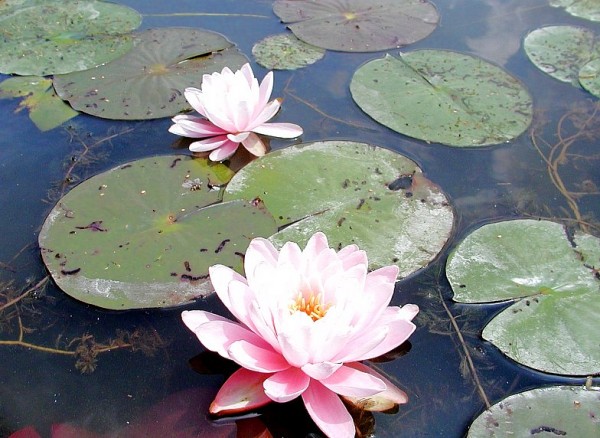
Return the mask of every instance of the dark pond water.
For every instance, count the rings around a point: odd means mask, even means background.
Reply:
[[[298,122],[304,129],[303,141],[342,139],[366,142],[392,149],[416,161],[428,177],[443,188],[456,210],[456,226],[449,245],[429,267],[399,284],[392,304],[416,303],[422,308],[408,354],[377,366],[396,378],[411,400],[395,414],[375,414],[375,437],[463,436],[472,420],[485,408],[483,392],[491,404],[517,391],[553,383],[582,383],[581,379],[562,378],[535,372],[516,365],[480,338],[482,327],[503,305],[467,306],[454,304],[443,270],[447,252],[470,231],[484,223],[510,217],[530,216],[563,219],[575,217],[572,209],[550,179],[544,159],[533,146],[527,133],[507,144],[467,150],[409,139],[375,123],[353,103],[348,88],[352,73],[366,61],[381,57],[384,53],[356,54],[328,52],[323,60],[306,69],[290,72],[276,72],[274,96],[286,97],[280,120]],[[172,407],[182,400],[194,405],[188,423],[204,418],[207,406],[224,379],[219,363],[200,374],[189,362],[204,349],[180,322],[181,309],[113,312],[87,306],[65,295],[51,283],[0,313],[0,437],[31,424],[46,437],[52,424],[69,423],[99,434],[113,434],[148,415],[156,420],[165,406]],[[0,248],[0,305],[39,282],[47,275],[37,248],[37,233],[58,194],[84,178],[129,160],[174,152],[169,119],[140,122],[108,121],[82,115],[56,129],[41,134],[30,121],[25,111],[15,112],[19,100],[1,100],[0,109],[0,193],[2,241]],[[521,47],[522,37],[530,30],[548,24],[582,24],[600,33],[600,25],[574,18],[548,5],[548,0],[450,0],[437,2],[442,24],[431,36],[405,49],[450,49],[478,55],[507,69],[527,86],[535,102],[535,124],[550,146],[556,142],[556,123],[571,110],[592,111],[595,101],[589,94],[544,75],[528,61]],[[252,45],[267,35],[284,32],[284,27],[272,13],[270,0],[182,0],[175,2],[128,0],[123,2],[144,14],[142,27],[191,26],[219,31],[236,44],[250,58]],[[596,138],[575,145],[577,158],[561,166],[561,176],[569,188],[600,184]],[[262,418],[276,436],[320,436],[298,402],[266,409]],[[593,223],[599,215],[598,195],[578,198],[579,212]],[[215,296],[186,306],[227,314]],[[227,436],[231,429],[206,425],[206,436]],[[81,345],[82,356],[58,354],[56,350],[73,350]],[[466,352],[472,358],[479,384],[466,364]],[[45,349],[10,344],[21,337],[23,341]],[[84,354],[91,348],[98,352],[95,362]],[[285,141],[273,140],[274,150],[289,145]],[[254,63],[255,73],[261,78],[266,71]],[[185,13],[211,13],[224,15],[189,16]],[[157,431],[146,436],[169,436]],[[458,336],[450,315],[463,335]],[[103,345],[121,346],[108,351]]]

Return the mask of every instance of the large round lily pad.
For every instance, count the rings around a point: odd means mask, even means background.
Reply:
[[[442,191],[422,174],[421,169],[410,159],[388,150],[361,143],[338,141],[327,141],[294,146],[271,153],[252,162],[236,174],[226,188],[223,199],[261,199],[282,230],[270,238],[277,244],[294,241],[302,245],[318,230],[327,234],[331,246],[336,247],[354,243],[366,251],[372,268],[393,264],[400,266],[400,276],[404,277],[423,267],[435,258],[446,242],[452,230],[453,222],[453,211]]]
[[[539,69],[558,80],[570,83],[575,86],[579,86],[579,70],[591,60],[600,56],[600,50],[597,46],[596,39],[593,31],[579,26],[548,26],[536,29],[528,34],[524,40],[524,49],[528,57]]]
[[[186,87],[201,85],[203,74],[220,71],[227,66],[235,71],[248,61],[226,38],[219,34],[207,30],[187,28],[160,28],[145,31],[136,36],[135,47],[127,54],[112,62],[91,70],[57,76],[54,83],[58,94],[77,110],[100,117],[114,119],[151,119],[172,116],[179,112],[190,108],[183,94]]]
[[[510,300],[515,302],[494,317],[483,330],[483,337],[517,362],[545,372],[570,375],[590,375],[600,373],[600,343],[598,335],[600,331],[600,281],[597,274],[600,263],[600,240],[596,237],[578,232],[571,238],[562,226],[554,222],[530,220],[514,220],[485,225],[467,236],[449,256],[446,270],[456,301],[466,303],[484,303]]]
[[[0,73],[40,76],[78,71],[92,68],[115,59],[130,50],[132,46],[132,37],[128,33],[140,26],[141,18],[138,12],[128,7],[108,2],[92,0],[56,0],[52,1],[34,0],[20,0],[22,1],[0,2]]]
[[[565,386],[549,386],[551,387],[538,388],[510,396],[497,403],[477,417],[470,427],[467,436],[472,438],[491,437],[558,437],[562,436],[571,437],[600,437],[600,392],[597,388],[587,389],[583,387]]]
[[[435,142],[454,146],[473,147],[508,142],[523,133],[531,123],[533,110],[531,97],[519,81],[500,68],[477,57],[455,52],[436,50],[422,50],[401,54],[398,58],[390,55],[366,63],[355,72],[350,87],[353,99],[366,113],[380,123],[400,133],[429,142]]]
[[[217,263],[228,265],[241,271],[244,253],[251,239],[258,236],[267,237],[276,231],[273,219],[260,203],[234,202],[219,204],[223,191],[218,188],[229,180],[232,172],[222,164],[208,163],[206,159],[194,159],[183,155],[144,158],[115,168],[86,180],[65,195],[51,211],[42,228],[39,239],[43,259],[57,285],[76,299],[108,309],[123,309],[173,306],[207,294],[212,291],[208,277],[208,267]]]
[[[550,0],[550,5],[556,7],[563,7],[570,14],[577,17],[593,21],[600,21],[600,3],[596,0]]]
[[[429,35],[436,27],[439,21],[439,16],[434,5],[426,0],[347,0],[342,2],[338,0],[279,0],[274,3],[273,10],[295,35],[300,39],[315,46],[333,50],[353,52],[370,52],[396,48],[419,41]]]

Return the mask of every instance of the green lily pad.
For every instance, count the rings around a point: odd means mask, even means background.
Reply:
[[[28,76],[30,77],[13,77],[0,82],[0,99],[5,99],[19,97],[24,97],[15,112],[19,112],[25,108],[29,110],[29,117],[41,131],[47,131],[59,126],[79,114],[67,105],[55,94],[51,80],[40,77]]]
[[[600,5],[597,0],[550,0],[550,6],[565,8],[566,12],[574,16],[593,21],[600,21]]]
[[[302,41],[291,34],[280,34],[266,37],[254,45],[252,49],[253,54],[259,64],[269,69],[294,70],[310,65],[323,58],[325,51]]]
[[[425,177],[418,166],[408,158],[388,150],[361,143],[338,141],[326,141],[294,146],[273,152],[252,162],[237,173],[226,187],[224,199],[262,200],[282,230],[270,238],[277,246],[291,240],[303,246],[310,236],[319,230],[326,234],[332,248],[354,243],[368,252],[371,269],[395,263],[400,267],[400,276],[404,277],[423,267],[435,258],[447,241],[453,226],[453,211],[442,191]]]
[[[489,63],[480,58],[456,52],[436,50],[421,50],[402,54],[398,58],[390,55],[366,63],[355,72],[350,87],[353,99],[363,111],[380,123],[400,133],[429,142],[435,142],[453,146],[474,147],[507,142],[522,134],[531,123],[533,110],[531,97],[520,82],[499,67]]]
[[[600,437],[600,392],[597,388],[587,389],[582,387],[566,386],[550,386],[527,391],[507,397],[494,405],[478,416],[469,428],[468,437],[524,437],[528,436],[555,437],[563,436],[570,437]]]
[[[524,40],[524,49],[527,55],[536,67],[554,78],[564,82],[570,83],[575,86],[579,86],[579,70],[592,59],[600,55],[594,32],[586,28],[575,26],[548,26],[536,29],[528,34]]]
[[[273,219],[260,203],[235,202],[219,203],[223,193],[219,188],[230,179],[232,172],[225,166],[181,155],[146,158],[126,164],[90,178],[67,193],[51,211],[42,228],[39,239],[43,259],[54,280],[61,289],[76,299],[107,309],[124,309],[174,306],[208,294],[212,291],[208,277],[208,268],[217,262],[241,271],[244,253],[251,239],[260,236],[267,237],[276,231]]]
[[[467,236],[449,256],[446,272],[454,293],[454,300],[464,303],[483,303],[510,300],[515,302],[494,317],[483,330],[483,337],[494,344],[505,354],[519,363],[545,372],[570,375],[591,375],[600,373],[600,345],[597,334],[600,330],[600,299],[600,281],[596,275],[600,264],[600,241],[596,237],[578,232],[571,238],[560,224],[547,221],[527,220],[514,220],[485,225]]]
[[[274,3],[273,11],[298,38],[312,45],[326,49],[350,52],[371,52],[392,49],[416,42],[426,37],[437,27],[439,16],[435,6],[427,0],[347,0],[343,2],[336,0],[279,0]]]
[[[207,30],[187,28],[160,28],[145,31],[136,36],[135,46],[129,53],[114,61],[91,70],[56,76],[54,82],[57,93],[77,110],[103,118],[132,120],[137,119],[151,119],[172,116],[190,107],[183,94],[184,89],[191,86],[200,87],[203,74],[221,71],[226,65],[235,71],[248,61],[226,38],[219,34]]]
[[[108,2],[92,0],[55,0],[50,2],[41,0],[23,0],[0,3],[0,73],[39,76],[85,70],[113,60],[129,51],[132,46],[132,37],[128,34],[139,26],[142,18],[138,12],[128,7]]]
[[[578,78],[580,83],[583,88],[595,96],[600,98],[600,57],[592,60],[583,66],[579,72]]]

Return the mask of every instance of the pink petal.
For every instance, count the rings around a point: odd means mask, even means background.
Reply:
[[[193,109],[203,116],[206,116],[204,109],[204,106],[202,102],[202,91],[196,88],[191,87],[184,89],[184,96]]]
[[[260,85],[259,90],[259,96],[257,104],[257,108],[263,109],[267,104],[271,95],[273,86],[273,73],[269,72],[263,79]]]
[[[356,406],[369,411],[385,411],[391,409],[397,405],[407,403],[408,399],[406,393],[397,387],[389,380],[384,376],[373,369],[359,362],[354,362],[345,364],[347,366],[372,375],[378,378],[384,382],[386,386],[385,390],[372,396],[364,397],[356,397],[344,396],[344,399],[350,402]]]
[[[377,323],[378,326],[388,326],[388,332],[386,338],[374,348],[367,353],[355,356],[351,361],[359,361],[374,358],[386,353],[395,348],[407,340],[417,327],[410,321],[416,314],[414,309],[419,307],[413,305],[408,305],[410,309],[404,310],[397,307],[388,307]]]
[[[290,123],[263,123],[257,126],[252,129],[253,132],[271,137],[284,138],[288,139],[292,138],[296,138],[303,134],[303,129],[298,125]]]
[[[273,400],[280,403],[284,403],[293,400],[306,390],[310,382],[310,378],[298,368],[292,367],[288,369],[274,374],[264,381],[263,387],[266,394]]]
[[[246,280],[243,276],[226,266],[222,265],[214,265],[208,268],[211,282],[219,298],[228,309],[232,309],[232,305],[229,299],[229,283],[234,280],[245,284]]]
[[[322,380],[328,378],[342,366],[342,363],[324,362],[314,364],[308,363],[302,366],[302,371],[312,378],[318,380]]]
[[[178,115],[171,120],[176,123],[169,128],[169,132],[174,134],[191,138],[201,138],[209,136],[221,135],[225,133],[222,129],[203,119],[191,116],[183,115]]]
[[[358,359],[368,355],[375,349],[379,347],[387,338],[390,330],[388,326],[382,325],[384,326],[369,327],[368,330],[361,330],[354,338],[347,340],[345,345],[339,351],[335,356],[331,357],[331,360],[341,363],[362,360],[364,359]]]
[[[264,348],[269,349],[270,345],[257,335],[243,326],[212,313],[198,310],[191,311],[183,311],[181,316],[184,323],[188,328],[194,332],[201,343],[209,350],[217,352],[222,356],[228,359],[233,359],[229,353],[229,348],[232,343],[243,340],[244,342],[258,346],[257,348]]]
[[[374,395],[385,390],[387,386],[382,380],[370,373],[367,373],[348,366],[342,366],[328,378],[320,381],[325,387],[338,394],[355,397],[362,397]]]
[[[240,132],[242,133],[234,134],[229,134],[228,133],[227,138],[231,141],[239,143],[247,139],[250,134],[250,132]]]
[[[230,142],[227,137],[223,135],[219,135],[202,140],[193,142],[189,145],[189,150],[195,152],[204,152],[214,150],[220,148],[224,145]]]
[[[262,263],[266,263],[271,266],[276,267],[278,258],[278,252],[271,242],[263,238],[255,238],[250,243],[245,255],[244,263],[244,267],[248,284],[252,285],[254,274],[256,267]]]
[[[267,152],[267,148],[263,141],[255,133],[251,132],[247,138],[242,141],[242,145],[252,154],[255,156],[262,156]]]
[[[255,78],[251,67],[249,63],[245,63],[240,69],[240,71],[246,80],[249,86],[251,86]]]
[[[242,367],[230,376],[220,389],[210,406],[209,412],[214,415],[225,415],[239,413],[254,410],[267,404],[272,401],[265,393],[263,387],[263,382],[271,375],[251,371],[243,368]]]
[[[311,236],[304,249],[303,253],[307,259],[316,258],[320,253],[329,249],[327,238],[323,232],[318,232]]]
[[[265,373],[271,373],[288,369],[290,365],[281,354],[276,352],[269,346],[262,345],[260,346],[246,340],[239,340],[231,344],[228,349],[228,353],[230,358],[245,368],[254,371]]]
[[[240,143],[230,142],[232,141],[228,141],[220,147],[212,151],[209,156],[209,159],[216,162],[222,161],[228,158],[233,155],[236,151]],[[190,148],[191,151],[191,145]]]
[[[279,111],[281,103],[281,99],[275,99],[267,104],[261,111],[258,115],[256,115],[246,129],[254,131],[258,127],[264,124],[273,117]]]
[[[312,380],[306,391],[302,394],[302,398],[309,414],[318,427],[329,437],[336,438],[354,438],[355,434],[355,428],[353,420],[346,408],[338,396],[326,388],[317,381]]]

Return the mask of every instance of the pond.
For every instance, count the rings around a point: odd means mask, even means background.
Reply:
[[[480,304],[457,303],[445,263],[465,238],[485,225],[512,219],[539,219],[553,221],[600,237],[600,177],[597,144],[600,133],[599,99],[583,88],[557,79],[537,68],[524,50],[524,39],[531,31],[550,25],[581,26],[600,36],[600,24],[571,14],[547,0],[452,0],[434,2],[440,18],[431,33],[404,47],[368,52],[327,50],[316,63],[296,70],[274,70],[273,97],[284,98],[276,121],[295,123],[304,129],[300,139],[270,139],[272,152],[311,142],[350,141],[381,147],[415,161],[425,178],[444,193],[454,215],[448,235],[422,266],[408,271],[397,283],[391,305],[417,304],[421,310],[413,321],[417,328],[406,344],[370,364],[393,380],[408,396],[408,402],[390,413],[354,411],[361,436],[392,437],[464,437],[472,421],[487,408],[510,395],[550,385],[595,386],[600,368],[571,373],[525,366],[504,354],[482,331],[492,318],[514,301],[495,297]],[[214,294],[173,307],[110,310],[74,299],[60,289],[42,261],[38,239],[43,223],[60,198],[86,179],[139,158],[189,153],[186,142],[167,131],[172,124],[169,116],[146,120],[112,120],[82,113],[49,130],[41,130],[31,121],[29,109],[20,107],[21,98],[0,98],[0,200],[3,243],[0,257],[0,437],[31,426],[43,437],[91,436],[236,436],[257,436],[232,421],[207,419],[209,404],[235,365],[206,350],[180,320],[182,310],[201,309],[230,317],[230,313]],[[526,89],[532,101],[532,122],[510,138],[471,147],[450,146],[441,141],[406,135],[388,123],[380,124],[366,106],[383,107],[386,102],[363,102],[350,91],[355,72],[374,60],[425,49],[452,51],[482,59],[504,70]],[[273,2],[264,0],[181,0],[177,2],[125,0],[117,2],[137,10],[144,17],[139,30],[172,27],[195,27],[222,34],[246,56],[259,80],[269,71],[254,60],[253,46],[268,36],[290,31],[273,12]],[[282,404],[273,403],[249,415],[276,436],[294,437],[323,436],[306,412],[300,399]],[[599,243],[593,241],[585,266],[595,273],[590,311],[598,308]],[[540,260],[546,249],[538,249],[525,232],[525,244],[517,260]],[[591,339],[599,324],[583,317],[581,332]],[[325,183],[304,180],[298,190]],[[598,357],[600,346],[594,347],[589,357]],[[151,83],[139,89],[151,94]],[[0,81],[11,77],[0,73]]]

